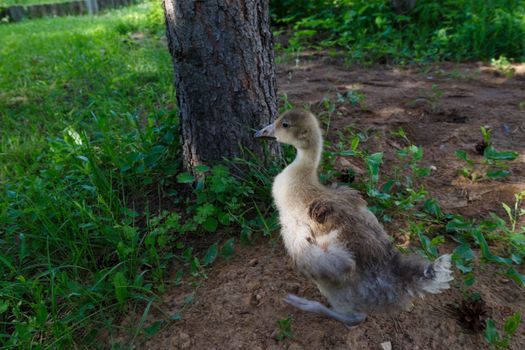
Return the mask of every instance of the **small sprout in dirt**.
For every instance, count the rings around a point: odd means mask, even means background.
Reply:
[[[358,105],[362,107],[364,106],[365,97],[364,93],[361,92],[356,90],[348,90],[345,94],[337,93],[337,102],[339,103],[343,103],[347,102],[354,106]]]
[[[403,128],[402,127],[398,127],[400,128],[396,131],[391,132],[392,135],[400,138],[409,144],[411,144],[410,140],[408,138],[407,134]]]
[[[475,148],[477,153],[481,155],[483,155],[486,148],[490,145],[491,141],[491,131],[490,127],[486,126],[488,127],[481,127],[481,131],[483,136],[483,140],[482,140],[476,144]]]
[[[440,101],[443,96],[443,92],[437,84],[432,84],[430,91],[422,90],[421,95],[412,100],[409,104],[412,107],[422,106],[426,105],[430,107],[430,112],[436,112]]]
[[[498,151],[493,145],[491,141],[491,132],[489,127],[482,127],[481,131],[484,139],[475,146],[477,153],[484,155],[480,164],[476,164],[473,160],[468,157],[466,151],[462,150],[456,150],[455,155],[467,164],[460,170],[460,174],[471,181],[476,181],[484,179],[495,180],[500,180],[511,174],[509,162],[515,160],[519,155],[519,153],[514,151]]]
[[[489,310],[485,302],[478,293],[473,293],[467,298],[462,300],[459,305],[456,311],[457,313],[458,319],[463,326],[467,329],[473,332],[478,333],[484,330],[486,325],[487,320],[489,315]]]
[[[329,98],[325,96],[322,100],[321,102],[321,106],[330,114],[335,112],[336,110],[336,104]]]
[[[503,328],[503,332],[502,336],[498,331],[493,320],[489,318],[486,322],[486,326],[484,334],[484,337],[487,342],[491,344],[493,349],[508,348],[510,339],[515,333],[519,326],[521,322],[521,316],[519,312],[516,312],[506,320]]]
[[[508,78],[510,78],[514,75],[515,71],[515,70],[512,66],[511,62],[503,55],[502,55],[497,59],[493,58],[492,60],[491,58],[491,66],[495,68],[499,74],[500,74]]]
[[[293,318],[291,315],[286,318],[277,321],[278,328],[278,333],[276,337],[277,340],[281,341],[286,338],[290,338],[289,339],[293,338],[292,328],[292,324]]]

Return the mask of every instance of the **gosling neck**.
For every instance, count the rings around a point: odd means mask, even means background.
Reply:
[[[295,159],[291,165],[297,175],[305,180],[315,184],[319,184],[318,172],[318,168],[320,163],[322,151],[322,139],[319,139],[312,142],[311,143],[310,147],[304,148],[297,148],[297,154]]]

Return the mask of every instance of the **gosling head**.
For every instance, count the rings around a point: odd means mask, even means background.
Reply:
[[[322,143],[322,138],[320,126],[315,116],[308,111],[299,109],[293,109],[282,114],[275,122],[256,132],[254,137],[261,138],[272,139],[282,143],[291,145],[298,149],[305,150],[312,148],[318,149]]]

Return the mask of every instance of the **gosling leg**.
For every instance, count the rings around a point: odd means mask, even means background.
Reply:
[[[345,324],[348,328],[356,325],[362,322],[366,319],[366,314],[360,313],[342,314],[330,309],[317,301],[313,301],[302,298],[295,295],[290,294],[283,300],[287,303],[304,311],[311,312],[323,315],[334,319]]]

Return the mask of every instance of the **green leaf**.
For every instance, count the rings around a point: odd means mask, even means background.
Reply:
[[[475,281],[475,276],[473,272],[470,272],[464,275],[464,284],[468,287],[473,285]]]
[[[484,332],[484,336],[487,341],[491,344],[495,345],[498,341],[499,339],[499,335],[494,323],[493,319],[488,319],[486,322],[486,327]]]
[[[356,136],[354,136],[351,142],[351,149],[352,151],[356,151],[359,145],[360,141],[358,137]]]
[[[414,173],[419,177],[426,177],[430,175],[431,171],[432,170],[428,167],[417,167],[417,166],[413,168]]]
[[[183,269],[179,269],[176,274],[175,277],[174,284],[176,285],[180,285],[182,283],[182,279],[184,275],[184,271]]]
[[[505,203],[501,203],[511,222],[514,218],[512,214],[512,211],[510,207]]]
[[[229,176],[229,169],[226,167],[222,165],[217,165],[212,168],[212,174],[217,177],[225,177]]]
[[[521,322],[521,316],[519,312],[516,312],[511,316],[507,319],[504,325],[504,331],[508,336],[512,336],[515,333]]]
[[[207,266],[213,263],[216,259],[218,255],[218,247],[217,243],[215,243],[207,250],[206,254],[203,259],[203,265],[206,266]]]
[[[144,327],[144,331],[148,336],[152,336],[158,333],[163,323],[161,320],[158,320],[154,322],[149,326],[145,328]]]
[[[484,140],[486,144],[490,144],[491,134],[490,129],[484,128],[486,127],[481,127],[481,131],[483,136],[483,140]]]
[[[493,171],[488,171],[486,172],[486,176],[491,179],[495,179],[495,180],[504,178],[510,174],[510,171],[506,170],[491,170]]]
[[[292,316],[277,321],[278,326],[279,328],[279,332],[277,336],[277,340],[282,340],[285,338],[293,338],[292,325]]]
[[[503,258],[492,254],[486,241],[484,236],[480,230],[478,229],[477,229],[472,232],[473,236],[479,245],[481,249],[482,257],[489,261],[496,262],[504,265],[508,265],[512,264],[512,259],[508,258]]]
[[[339,155],[344,156],[355,156],[358,154],[353,150],[344,150],[346,151],[341,151],[339,154]]]
[[[216,213],[217,209],[213,204],[209,203],[206,203],[197,208],[197,214],[199,218],[204,219],[208,217],[212,216]]]
[[[452,258],[456,257],[456,256],[466,260],[471,260],[475,258],[474,253],[470,246],[467,244],[463,244],[454,249],[454,250]]]
[[[523,261],[522,256],[517,254],[513,254],[515,253],[511,254],[511,258],[513,262],[517,265],[520,265]]]
[[[12,264],[4,257],[0,253],[0,262],[1,262],[13,272],[16,272],[16,270]]]
[[[424,210],[428,213],[439,219],[443,216],[443,214],[439,205],[437,201],[433,198],[428,198],[425,202],[423,206]]]
[[[525,244],[525,235],[520,233],[513,233],[508,237],[514,242],[520,244]]]
[[[37,303],[35,312],[36,316],[36,322],[40,325],[44,325],[47,320],[48,316],[48,313],[46,308],[43,302],[42,302],[38,304]]]
[[[218,226],[218,222],[215,218],[211,217],[208,217],[202,224],[202,226],[206,231],[211,232],[216,232]]]
[[[127,299],[128,295],[128,289],[127,291],[128,282],[123,272],[118,272],[114,275],[113,279],[113,283],[115,288],[115,292],[117,299],[121,305],[124,304]]]
[[[523,287],[525,287],[525,277],[514,269],[515,268],[510,267],[506,272],[506,276],[510,278],[514,281],[519,285]]]
[[[379,168],[382,163],[383,154],[382,152],[378,152],[366,157],[365,160],[367,167],[368,172],[370,176],[372,183],[377,184],[377,183],[379,179]]]
[[[517,158],[519,154],[518,152],[512,151],[498,151],[492,146],[490,146],[485,149],[484,154],[484,158],[491,160],[513,160]]]
[[[195,172],[200,173],[206,172],[210,170],[209,166],[204,165],[200,164],[202,165],[198,165],[194,168]]]
[[[223,245],[220,252],[220,256],[226,259],[230,259],[233,255],[235,251],[234,248],[234,242],[235,242],[234,238],[231,238]]]
[[[430,242],[430,246],[433,247],[435,247],[439,245],[444,243],[445,241],[444,237],[440,235],[439,236],[435,236]]]
[[[433,246],[432,246],[431,242],[428,237],[424,235],[421,231],[418,231],[417,233],[421,242],[423,248],[427,255],[431,257],[435,257],[439,254],[438,253],[437,249]]]
[[[447,223],[446,227],[446,231],[449,232],[459,232],[468,231],[472,229],[473,227],[472,223],[468,222],[465,218],[461,217],[456,217]]]
[[[7,311],[9,307],[9,303],[8,302],[4,300],[0,300],[0,315]]]
[[[184,172],[177,175],[177,182],[180,183],[192,183],[195,181],[195,177],[188,173],[188,172]]]
[[[463,150],[456,150],[454,153],[456,156],[457,157],[465,161],[468,161],[468,158],[467,153]]]
[[[190,268],[192,275],[197,276],[200,274],[202,268],[199,260],[198,257],[194,256],[191,262]]]

